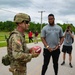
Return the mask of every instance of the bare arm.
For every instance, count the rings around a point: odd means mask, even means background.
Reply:
[[[50,48],[45,39],[45,37],[41,37],[41,39],[46,48],[51,52],[52,50],[52,48]]]
[[[64,36],[60,38],[60,43],[59,43],[61,46],[64,40]]]
[[[60,48],[60,47],[62,44],[64,40],[64,37],[61,37],[60,40],[59,44],[53,49],[56,50],[59,48]]]
[[[46,48],[48,46],[47,41],[46,43],[45,37],[41,37],[41,39],[43,43],[45,46]]]
[[[69,33],[74,40],[74,36],[71,32],[70,30]]]

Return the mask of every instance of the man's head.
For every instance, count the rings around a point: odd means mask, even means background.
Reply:
[[[48,20],[49,24],[53,26],[54,25],[54,21],[55,19],[53,14],[49,14],[48,16]]]
[[[67,32],[70,31],[71,31],[71,26],[69,26],[71,25],[67,26]]]
[[[30,16],[24,13],[19,13],[17,14],[16,14],[14,18],[14,22],[21,28],[24,30],[27,30],[29,26],[30,18]]]

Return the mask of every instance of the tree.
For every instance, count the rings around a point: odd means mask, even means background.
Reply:
[[[0,25],[0,31],[5,31],[9,32],[13,31],[16,26],[16,24],[15,23],[11,21],[7,21],[3,22],[1,20]],[[29,30],[27,31],[28,33],[31,29],[32,32],[35,32],[37,30],[40,34],[41,28],[41,24],[40,23],[30,22]],[[73,31],[75,32],[75,28],[73,24],[64,24],[66,23],[62,24],[58,23],[57,24],[62,27],[63,31],[65,31],[66,27],[69,25],[71,25]],[[47,26],[47,23],[43,23],[42,25],[42,29],[46,24]]]

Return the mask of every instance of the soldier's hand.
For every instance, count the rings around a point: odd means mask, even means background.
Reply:
[[[32,56],[34,58],[39,56],[39,53],[33,53]]]
[[[39,54],[40,53],[35,53],[35,49],[34,51],[33,49],[31,53],[33,58],[38,56]]]
[[[33,58],[36,57],[38,57],[41,51],[41,47],[37,46],[33,46],[35,47],[30,48],[30,53],[31,53]]]

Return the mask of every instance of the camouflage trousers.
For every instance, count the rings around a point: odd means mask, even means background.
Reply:
[[[13,71],[13,75],[26,75],[26,72],[15,71],[14,73]]]
[[[12,72],[13,75],[26,75],[26,70],[22,70],[9,68],[9,71]]]
[[[12,65],[10,65],[9,71],[12,72],[13,75],[26,75],[26,68],[27,68],[25,63],[25,65],[21,65],[17,64],[16,66]]]

